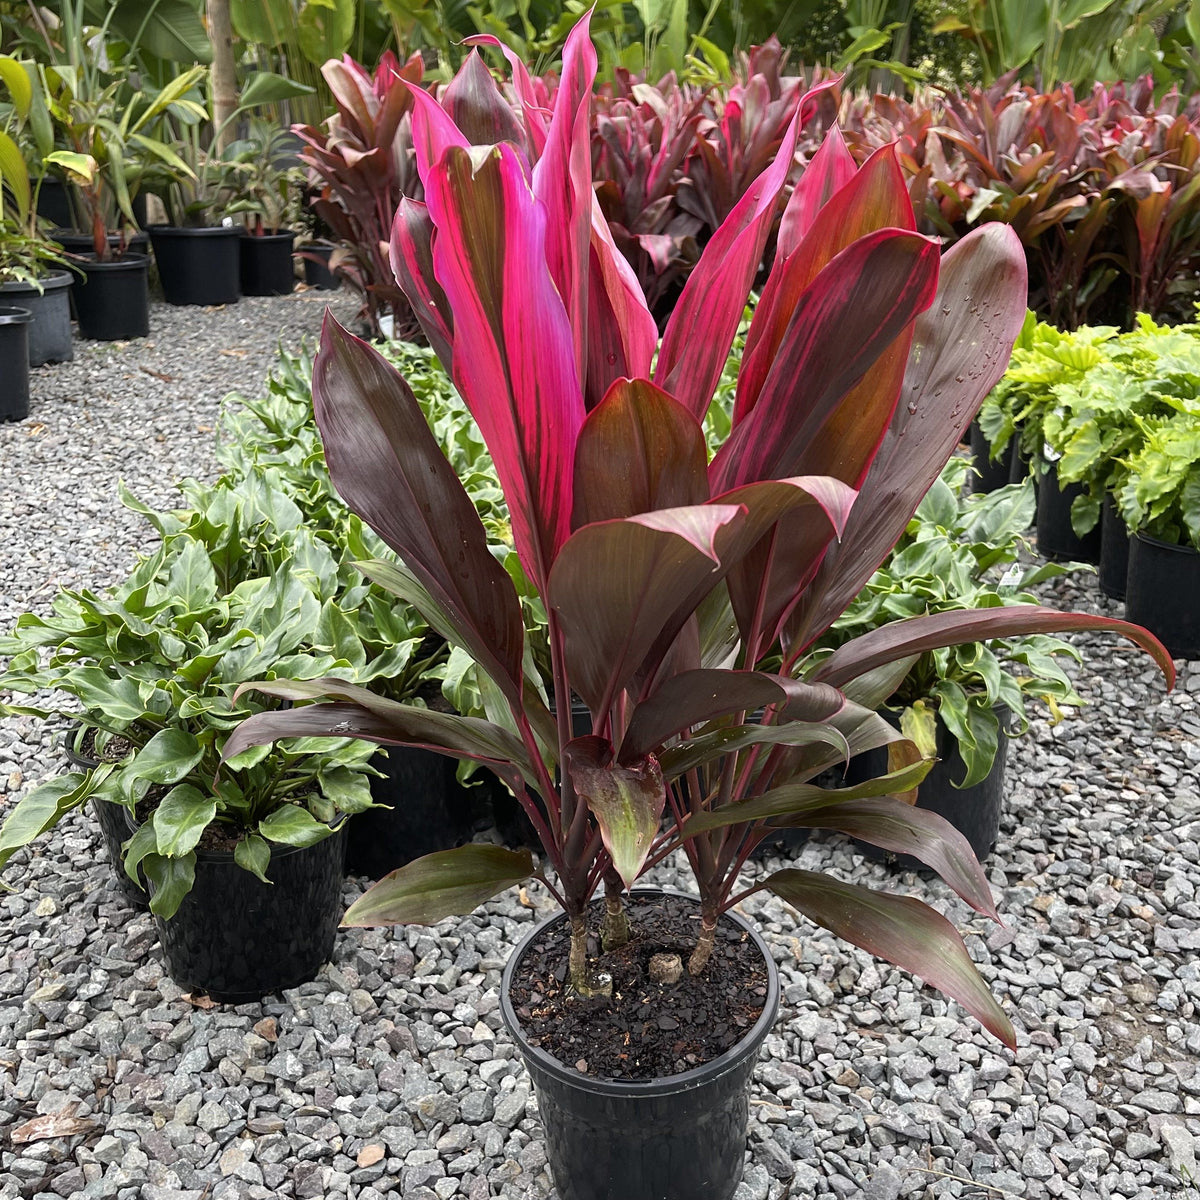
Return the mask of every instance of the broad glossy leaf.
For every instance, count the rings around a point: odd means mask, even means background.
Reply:
[[[512,69],[512,85],[521,103],[530,145],[535,155],[540,155],[546,139],[549,114],[540,105],[527,67],[520,57],[506,44],[492,34],[476,34],[464,38],[462,44],[469,46],[486,45],[500,49]]]
[[[270,865],[271,852],[270,847],[264,839],[256,834],[250,833],[239,839],[234,849],[234,861],[239,867],[252,873],[264,883],[272,883],[265,873]]]
[[[263,838],[275,842],[298,847],[307,847],[317,844],[331,835],[332,831],[329,825],[316,819],[300,804],[287,803],[278,808],[259,821],[258,829]]]
[[[449,147],[466,149],[471,143],[429,91],[415,82],[401,79],[400,84],[408,89],[413,103],[411,124],[414,154],[420,179],[424,187],[428,187],[429,176]]]
[[[203,750],[194,733],[180,728],[169,728],[158,732],[136,753],[132,763],[122,771],[122,777],[132,779],[144,779],[156,784],[174,784],[180,781],[199,764],[203,756]]]
[[[36,786],[13,807],[0,827],[0,869],[14,853],[54,826],[65,814],[82,805],[97,785],[92,774],[68,773]],[[100,769],[104,778],[112,771],[110,767]]]
[[[1027,279],[1024,250],[1012,229],[992,224],[973,231],[943,255],[936,301],[917,320],[901,397],[883,441],[860,488],[860,496],[839,546],[831,547],[808,594],[803,599],[794,624],[799,644],[806,644],[836,620],[894,546],[920,502],[945,465],[984,398],[1003,373],[1026,311]]]
[[[490,71],[477,51],[468,54],[451,82],[440,95],[440,103],[471,145],[482,146],[507,141],[519,146],[523,145],[522,128],[511,106],[499,89]]]
[[[515,149],[505,143],[480,156],[451,146],[426,179],[426,201],[437,232],[434,247],[435,271],[450,303],[454,324],[454,382],[477,421],[495,465],[508,504],[515,544],[528,577],[542,590],[556,554],[569,533],[574,445],[585,415],[572,334],[566,311],[546,265],[546,211],[530,190]]]
[[[347,910],[342,922],[343,927],[368,927],[397,924],[434,924],[448,917],[467,915],[488,899],[528,879],[535,870],[529,850],[512,851],[495,845],[469,844],[458,848],[427,855],[403,866],[376,883]]]
[[[342,497],[396,551],[450,619],[462,643],[510,698],[520,697],[523,629],[519,603],[510,578],[488,549],[486,535],[474,505],[435,441],[420,407],[402,377],[377,353],[327,316],[313,378],[314,408],[332,480]]]
[[[590,735],[572,740],[565,748],[564,761],[576,792],[586,803],[600,828],[604,846],[626,887],[632,888],[648,856],[662,817],[666,795],[663,775],[657,759],[651,754],[628,760],[622,765],[612,761],[612,745],[606,739]]]
[[[701,504],[708,500],[707,457],[703,429],[689,411],[646,379],[618,380],[584,421],[575,448],[573,528],[600,521],[622,518],[659,509]]]
[[[189,854],[197,845],[201,836],[216,815],[216,798],[210,793],[205,793],[190,785],[183,784],[173,788],[155,808],[153,822],[158,854],[177,858]]]
[[[390,263],[397,282],[410,304],[431,346],[448,373],[453,369],[453,346],[452,315],[444,292],[436,278],[433,263],[433,241],[436,234],[425,203],[403,196],[397,209],[392,228],[390,247]]]
[[[848,941],[911,972],[963,1005],[995,1036],[1014,1049],[1016,1044],[1014,1028],[978,973],[959,934],[945,918],[916,899],[882,894],[814,872],[791,869],[773,873],[763,885],[815,922]]]
[[[187,853],[175,858],[156,853],[148,853],[139,861],[150,887],[151,894],[150,907],[153,914],[167,921],[177,913],[180,904],[193,887],[195,872],[195,853]]]
[[[782,216],[777,241],[777,255],[786,258],[792,254],[812,227],[820,210],[842,187],[853,179],[859,167],[848,150],[838,124],[833,124],[795,186]]]
[[[759,745],[781,748],[786,751],[795,751],[801,748],[820,753],[832,762],[845,762],[851,755],[847,738],[831,723],[786,722],[778,725],[751,724],[719,727],[678,742],[661,753],[660,762],[666,778],[673,780],[691,770],[722,760],[728,755]]]

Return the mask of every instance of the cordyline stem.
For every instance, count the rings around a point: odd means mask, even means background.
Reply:
[[[622,899],[623,881],[611,865],[604,872],[605,896],[605,912],[601,928],[601,943],[604,951],[611,951],[627,944],[629,940],[629,923]]]
[[[715,907],[702,903],[701,914],[701,927],[697,942],[688,961],[688,972],[693,976],[700,975],[709,961],[715,945],[715,933],[718,917]]]

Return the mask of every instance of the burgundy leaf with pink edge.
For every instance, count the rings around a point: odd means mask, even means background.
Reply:
[[[437,232],[434,248],[435,269],[453,313],[454,343],[453,380],[475,418],[491,454],[510,510],[514,541],[526,573],[543,594],[550,567],[570,530],[574,446],[585,415],[568,317],[545,263],[546,210],[531,192],[515,148],[504,144],[487,150],[449,147],[426,181],[426,201]]]
[[[906,231],[882,230],[856,240],[829,262],[800,297],[755,407],[727,439],[709,467],[714,493],[754,481],[801,473],[811,446],[831,420],[837,417],[852,390],[935,297],[940,251],[934,241]],[[868,462],[887,429],[892,407],[845,427],[846,445],[825,473],[850,475],[852,467],[841,464],[842,459]]]
[[[414,154],[419,177],[423,186],[428,188],[428,175],[449,147],[469,148],[470,143],[451,117],[432,95],[421,86],[405,83],[412,97],[413,107],[411,122]]]
[[[476,34],[463,39],[463,44],[470,46],[486,45],[500,50],[513,70],[512,83],[521,104],[530,146],[535,157],[539,157],[545,144],[550,114],[541,106],[526,65],[512,49],[492,34]]]
[[[1015,1030],[979,974],[959,934],[943,916],[914,898],[888,895],[843,882],[825,874],[789,868],[772,874],[761,884],[816,923],[850,942],[915,974],[962,1005],[1002,1042],[1015,1049]]]
[[[603,843],[618,874],[627,887],[632,887],[643,867],[658,833],[666,797],[665,781],[657,760],[652,753],[620,764],[613,762],[613,748],[605,738],[589,735],[571,740],[564,749],[564,764],[576,794],[584,800],[600,828]]]
[[[818,213],[831,197],[853,178],[858,170],[857,163],[847,148],[839,127],[836,123],[829,130],[798,181],[784,210],[777,239],[777,256],[785,258],[791,255],[812,226]]]
[[[778,199],[789,174],[800,129],[816,110],[819,93],[835,85],[833,79],[808,92],[801,100],[772,164],[756,179],[712,237],[682,291],[666,327],[655,374],[655,383],[678,398],[699,420],[706,413],[723,370],[778,208]]]
[[[917,230],[908,190],[893,147],[889,145],[877,150],[838,192],[835,201],[814,214],[812,226],[794,249],[778,254],[752,320],[739,373],[733,420],[735,425],[744,420],[755,405],[790,326],[792,316],[803,294],[831,259],[860,238],[884,229]],[[898,389],[907,352],[906,343],[895,385]]]
[[[524,130],[511,105],[500,90],[478,51],[472,51],[465,59],[451,82],[440,96],[440,103],[470,145],[489,145],[506,141],[525,148]]]
[[[313,374],[313,404],[331,479],[340,496],[392,547],[455,624],[467,649],[511,699],[520,699],[522,684],[523,626],[519,603],[511,579],[488,549],[486,534],[474,505],[440,449],[410,389],[400,374],[366,343],[352,336],[327,314]]]
[[[918,317],[901,397],[881,445],[861,485],[860,496],[840,544],[829,548],[818,574],[796,611],[788,633],[798,648],[810,642],[840,616],[894,546],[921,501],[938,476],[988,392],[1002,376],[1026,313],[1027,279],[1024,250],[1016,234],[1008,227],[992,223],[973,231],[943,255],[935,305]]]
[[[700,504],[708,500],[707,455],[703,430],[692,414],[673,398],[645,379],[615,381],[602,402],[591,410],[583,424],[575,448],[573,528],[598,521],[622,518],[658,509]]]
[[[396,281],[407,298],[431,346],[448,373],[452,373],[452,317],[445,294],[434,273],[433,258],[433,242],[436,235],[426,204],[404,196],[398,207],[392,228],[390,247],[390,261]]]

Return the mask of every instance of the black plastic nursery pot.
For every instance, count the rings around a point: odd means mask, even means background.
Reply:
[[[342,887],[345,853],[345,827],[315,845],[301,848],[272,844],[266,884],[235,863],[232,852],[196,851],[195,883],[171,919],[154,918],[168,975],[180,986],[227,1003],[245,1003],[313,979],[331,956],[342,911]]]
[[[241,226],[181,227],[155,225],[149,230],[165,300],[172,305],[218,305],[236,302],[240,296]]]
[[[934,812],[943,817],[968,839],[978,860],[982,863],[990,857],[996,846],[1003,807],[1005,769],[1008,749],[1007,710],[999,710],[1000,725],[996,755],[988,775],[978,784],[965,788],[953,786],[966,777],[967,767],[961,756],[957,740],[939,720],[937,724],[937,762],[919,786],[916,806]],[[865,782],[888,772],[887,748],[880,748],[852,757],[845,776],[846,786]],[[852,839],[857,849],[869,858],[891,862],[905,870],[928,870],[927,865],[910,855],[895,855],[857,839]]]
[[[969,444],[976,474],[971,477],[970,490],[974,493],[989,493],[1007,485],[1011,480],[1016,438],[1011,438],[1004,452],[997,461],[990,460],[990,444],[976,421],[970,425]]]
[[[73,359],[73,348],[70,307],[70,291],[73,277],[69,271],[54,271],[40,279],[41,290],[32,284],[21,281],[11,281],[0,284],[0,303],[28,309],[33,316],[28,332],[28,361],[31,368],[50,362],[64,362]]]
[[[29,368],[28,333],[34,317],[28,308],[14,306],[0,306],[0,422],[23,420],[29,413]]]
[[[37,215],[50,222],[52,226],[65,227],[70,225],[73,220],[70,197],[68,186],[63,180],[47,176],[42,179],[37,195]]]
[[[294,231],[284,230],[273,234],[261,234],[243,233],[240,246],[240,285],[242,295],[249,296],[289,295],[294,289],[295,280],[292,251],[295,235]]]
[[[1105,495],[1101,512],[1101,545],[1099,571],[1099,585],[1104,594],[1115,600],[1125,599],[1130,551],[1130,539],[1128,531],[1111,495]]]
[[[1200,551],[1188,546],[1164,542],[1137,531],[1131,538],[1125,604],[1125,618],[1148,629],[1160,639],[1174,658],[1200,659]]]
[[[1071,524],[1070,511],[1074,499],[1085,491],[1081,485],[1072,483],[1063,488],[1059,487],[1055,468],[1052,464],[1039,481],[1037,508],[1037,549],[1043,557],[1056,561],[1078,561],[1095,564],[1099,563],[1101,550],[1101,533],[1099,525],[1081,539],[1075,532]]]
[[[330,258],[335,248],[331,245],[312,243],[300,246],[300,255],[304,264],[304,281],[308,286],[321,290],[338,290],[342,281],[329,267]]]
[[[148,336],[149,330],[148,258],[144,255],[127,254],[122,258],[104,262],[97,261],[94,256],[79,257],[74,264],[78,274],[72,288],[81,337],[102,341],[127,340]]]
[[[52,231],[51,239],[59,244],[67,253],[83,255],[94,253],[94,241],[91,233],[79,233],[69,229],[60,228]],[[128,235],[125,240],[125,252],[148,255],[150,247],[149,237],[145,231],[139,231]],[[121,236],[116,233],[108,233],[107,238],[108,247],[114,255],[121,251]]]
[[[741,1040],[718,1058],[681,1074],[644,1081],[611,1080],[582,1074],[527,1040],[509,995],[514,976],[531,943],[547,925],[566,920],[561,913],[530,931],[513,952],[504,970],[500,995],[500,1011],[534,1083],[556,1194],[563,1200],[731,1200],[743,1172],[749,1108],[749,1081],[762,1043],[774,1023],[779,1007],[779,976],[773,960],[759,933],[746,921],[730,911],[721,920],[733,923],[757,948],[765,964],[769,981],[763,1012]],[[637,889],[635,895],[655,894],[649,889]]]
[[[405,747],[391,747],[373,757],[373,765],[385,774],[370,778],[372,800],[389,808],[370,809],[352,816],[347,824],[346,873],[378,879],[415,858],[459,845],[467,838],[471,825],[471,797],[455,780],[455,760],[427,751]]]

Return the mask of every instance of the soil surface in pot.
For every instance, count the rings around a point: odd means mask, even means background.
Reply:
[[[617,1080],[647,1080],[682,1073],[719,1057],[744,1036],[762,1012],[769,987],[766,967],[756,946],[734,923],[721,919],[713,954],[702,976],[691,977],[685,968],[698,930],[699,911],[695,902],[674,896],[626,898],[632,933],[628,945],[600,956],[598,933],[589,938],[589,961],[613,977],[613,998],[584,1000],[568,993],[569,928],[562,920],[533,941],[515,973],[510,996],[527,1041],[585,1074]],[[685,967],[678,982],[668,986],[650,980],[648,963],[655,953],[678,953]],[[590,906],[590,928],[598,931],[603,912],[602,900]]]

